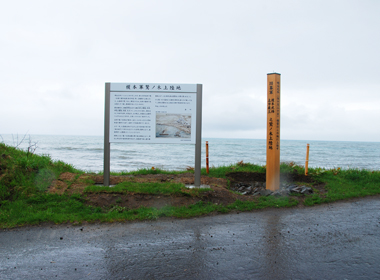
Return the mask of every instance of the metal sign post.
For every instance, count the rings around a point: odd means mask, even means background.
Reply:
[[[110,142],[109,138],[110,130],[109,128],[110,124],[110,83],[106,83],[105,86],[105,116],[104,121],[105,119],[104,126],[104,168],[103,177],[104,175],[103,184],[105,186],[109,186],[110,184]]]
[[[280,77],[281,77],[279,73],[268,73],[267,76],[267,133],[266,168],[266,188],[272,191],[279,190],[280,182]]]
[[[202,118],[202,86],[201,84],[197,84],[197,90],[196,95],[197,93],[196,114],[196,132],[195,153],[195,167],[194,171],[195,179],[194,183],[195,187],[200,187],[201,185],[201,146]]]
[[[201,146],[202,102],[202,84],[170,84],[132,83],[106,83],[105,90],[105,121],[104,144],[104,185],[109,187],[110,179],[110,143],[114,142],[137,143],[185,144],[195,144],[195,186],[200,188],[201,170]]]

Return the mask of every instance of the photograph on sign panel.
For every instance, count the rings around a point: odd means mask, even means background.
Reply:
[[[184,114],[162,113],[156,113],[156,138],[191,138],[191,114]]]

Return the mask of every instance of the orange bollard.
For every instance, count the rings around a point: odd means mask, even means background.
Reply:
[[[206,141],[206,173],[209,174],[209,154],[208,145],[208,141]]]
[[[308,169],[309,153],[309,144],[307,144],[306,158],[305,165],[305,176],[308,176]]]

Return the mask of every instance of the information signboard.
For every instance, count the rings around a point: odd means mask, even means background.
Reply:
[[[200,187],[201,179],[201,142],[202,108],[202,84],[164,84],[142,83],[105,83],[105,116],[104,145],[104,185],[109,187],[110,179],[110,144],[116,142],[139,143],[166,143],[173,144],[177,143],[186,144],[195,144],[194,187]]]
[[[110,83],[110,142],[151,143],[184,143],[195,144],[195,140],[197,92],[197,85],[181,84],[155,84],[115,83]]]

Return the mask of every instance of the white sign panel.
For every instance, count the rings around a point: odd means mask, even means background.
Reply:
[[[146,84],[124,83],[110,83],[110,142],[152,143],[184,143],[195,144],[196,118],[196,96],[197,86],[189,84]]]

